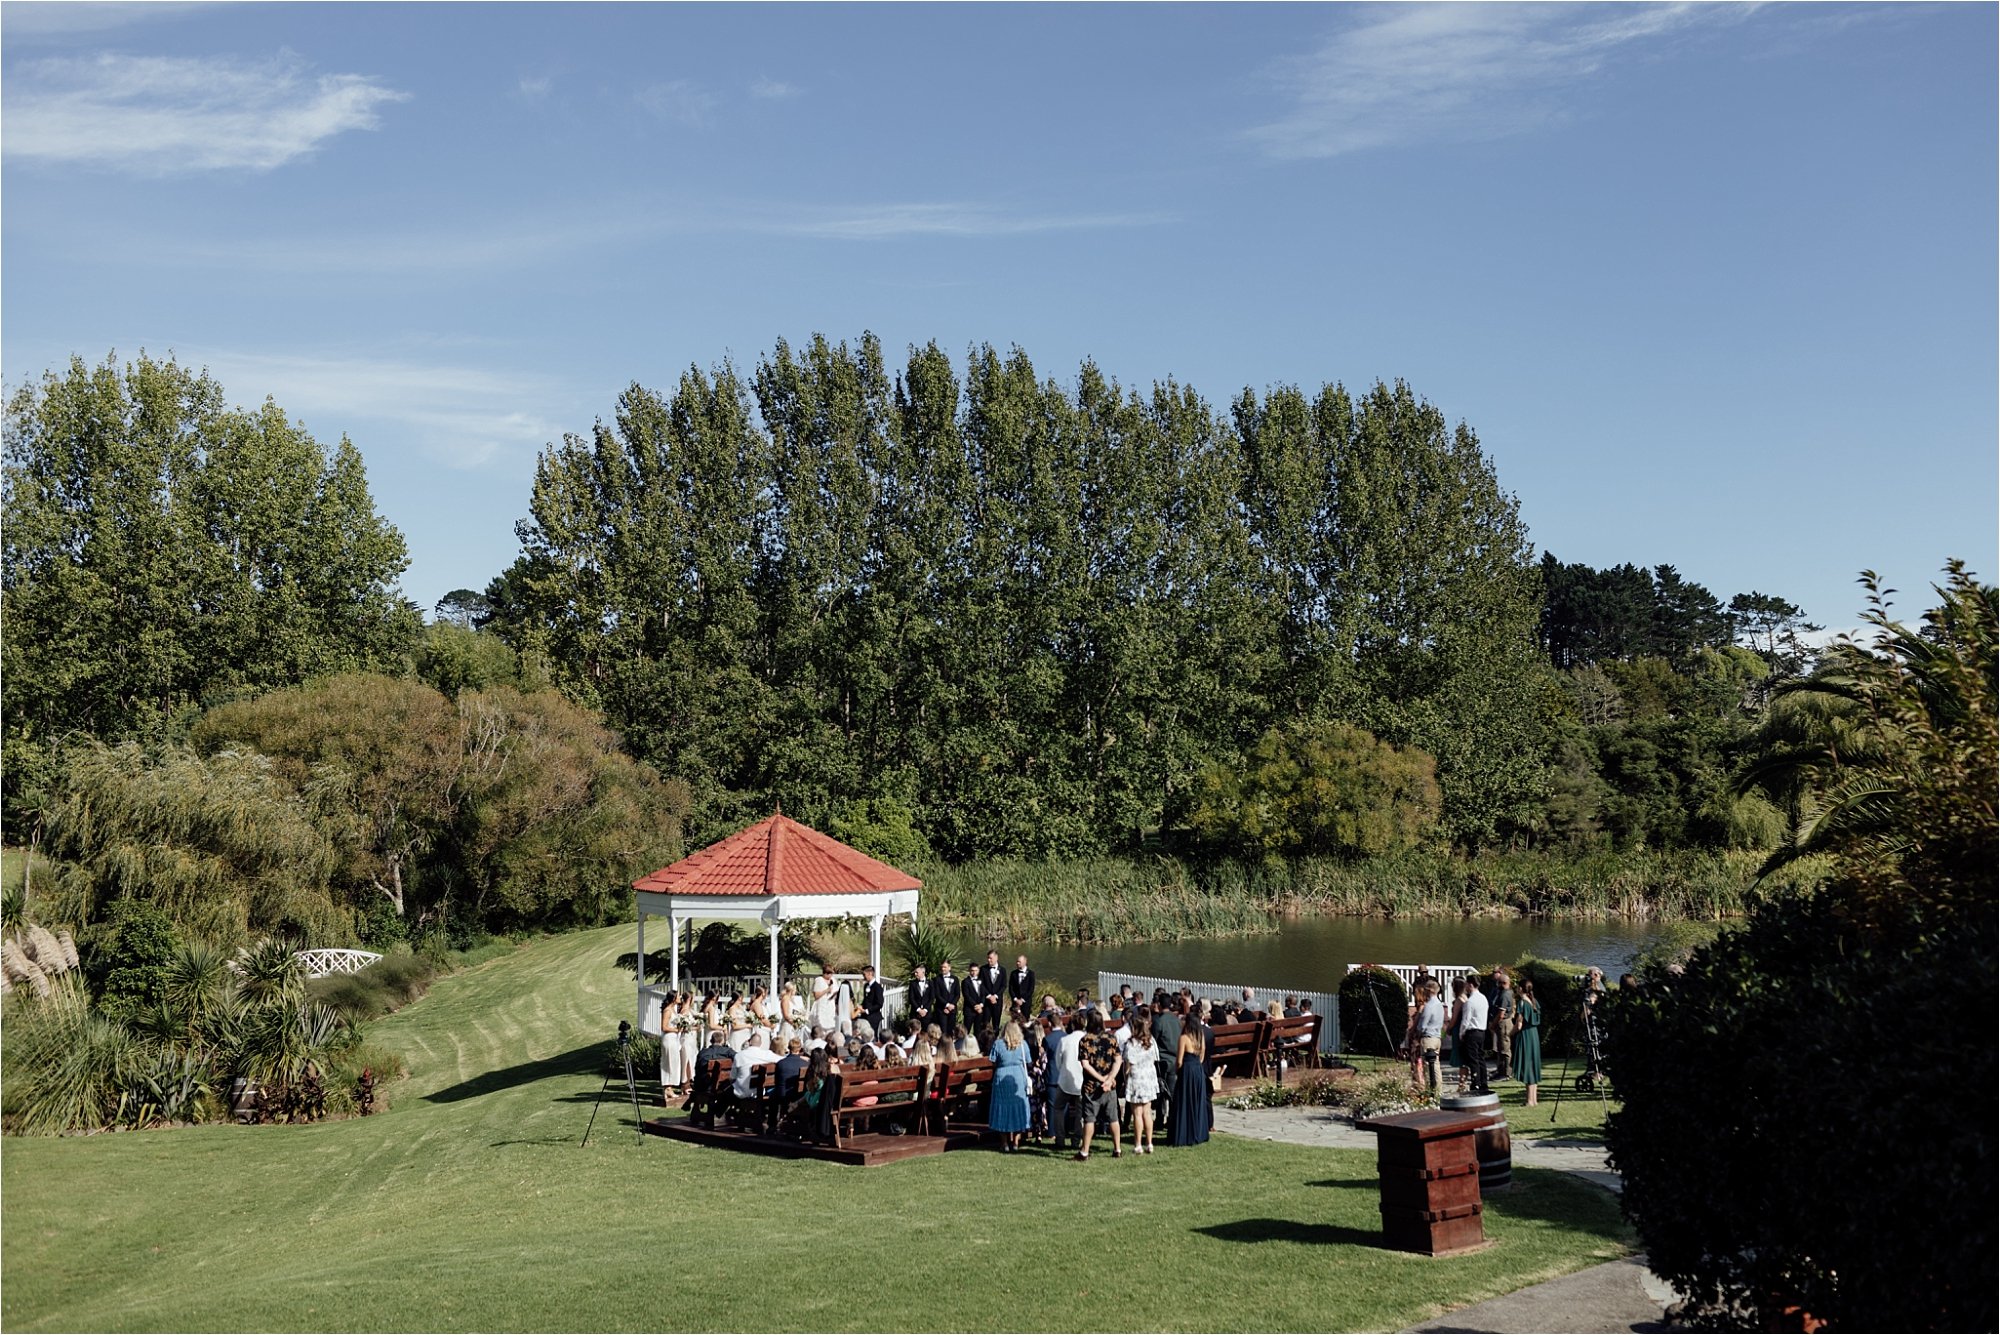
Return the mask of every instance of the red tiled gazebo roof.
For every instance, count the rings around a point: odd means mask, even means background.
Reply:
[[[869,857],[843,843],[778,813],[667,867],[634,881],[634,890],[683,895],[749,896],[862,894],[919,889],[923,883],[896,868]]]

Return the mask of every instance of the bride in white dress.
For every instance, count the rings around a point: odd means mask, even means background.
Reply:
[[[813,998],[811,1013],[812,1023],[829,1035],[842,1029],[839,1001],[839,988],[834,978],[831,966],[824,966],[820,977],[812,984]]]

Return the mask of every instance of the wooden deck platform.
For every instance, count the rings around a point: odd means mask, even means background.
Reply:
[[[906,1135],[898,1136],[872,1132],[846,1136],[841,1148],[737,1130],[724,1124],[712,1129],[693,1125],[688,1119],[659,1117],[643,1121],[640,1128],[646,1133],[699,1145],[773,1157],[802,1158],[861,1166],[874,1166],[956,1150],[977,1148],[984,1139],[977,1130],[954,1128],[945,1136]]]

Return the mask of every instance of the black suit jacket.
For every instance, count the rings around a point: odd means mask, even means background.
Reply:
[[[941,975],[933,981],[933,988],[936,998],[935,1010],[941,1015],[946,1005],[959,1005],[962,1001],[961,982],[956,975]]]
[[[885,1003],[885,993],[884,986],[879,979],[864,986],[861,1004],[864,1013],[870,1018],[871,1022],[879,1027]]]
[[[999,966],[982,965],[977,972],[975,982],[979,1001],[987,1007],[990,1012],[997,1012],[999,1005],[1006,994],[1005,986],[1006,974]]]
[[[1036,976],[1033,969],[1025,971],[1025,979],[1018,969],[1007,974],[1007,996],[1018,1006],[1024,1008],[1032,1008],[1035,1003],[1035,982]]]

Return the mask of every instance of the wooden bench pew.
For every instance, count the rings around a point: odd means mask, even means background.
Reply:
[[[1264,1019],[1255,1072],[1260,1076],[1276,1074],[1280,1059],[1287,1060],[1292,1067],[1304,1068],[1318,1065],[1318,1029],[1320,1017],[1316,1015]]]
[[[713,1129],[721,1116],[740,1118],[746,1113],[755,1114],[755,1124],[744,1129],[756,1131],[773,1131],[784,1110],[773,1103],[777,1070],[775,1063],[754,1068],[750,1079],[751,1100],[739,1099],[735,1092],[733,1058],[710,1059],[692,1083],[693,1089],[686,1106],[692,1123]]]
[[[834,1101],[830,1116],[835,1148],[841,1147],[843,1137],[857,1125],[872,1126],[880,1114],[889,1113],[914,1119],[919,1110],[915,1105],[924,1092],[925,1068],[914,1064],[865,1070],[848,1067],[830,1078],[828,1092],[822,1096]]]
[[[948,1065],[943,1070],[942,1097],[945,1122],[976,1122],[983,1126],[987,1119],[987,1102],[995,1072],[994,1064],[989,1057],[962,1060]]]
[[[1212,1036],[1206,1060],[1209,1070],[1221,1069],[1226,1077],[1250,1078],[1258,1074],[1263,1030],[1267,1021],[1255,1020],[1248,1022],[1211,1026]]]
[[[697,1070],[691,1082],[691,1092],[684,1106],[693,1125],[714,1128],[718,1113],[730,1110],[734,1103],[733,1084],[733,1060],[729,1058],[710,1059]]]

